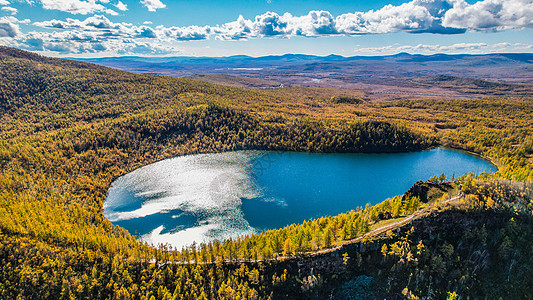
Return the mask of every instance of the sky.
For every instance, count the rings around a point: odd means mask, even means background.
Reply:
[[[294,53],[321,55],[335,54],[344,56],[367,55],[386,55],[406,52],[414,54],[457,53],[474,54],[512,52],[533,53],[533,0],[386,0],[330,0],[326,1],[266,0],[204,0],[0,0],[0,44],[56,57],[166,56],[220,56],[243,55],[258,56]]]

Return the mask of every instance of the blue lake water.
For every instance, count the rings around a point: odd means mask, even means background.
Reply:
[[[403,193],[411,187],[413,183],[443,173],[450,177],[454,174],[458,177],[466,173],[496,172],[496,168],[487,161],[464,152],[445,148],[437,148],[420,152],[385,154],[341,154],[247,151],[182,156],[158,162],[136,170],[117,179],[110,188],[104,206],[104,215],[114,224],[124,227],[130,232],[153,244],[168,243],[179,248],[189,244],[250,234],[318,217],[339,214],[369,203],[376,204],[387,198]]]

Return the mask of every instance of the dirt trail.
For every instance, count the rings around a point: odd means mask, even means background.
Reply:
[[[351,240],[347,241],[340,245],[332,248],[324,249],[309,253],[306,253],[300,256],[302,257],[311,257],[334,252],[340,250],[345,246],[362,241],[364,238],[378,235],[393,229],[401,227],[409,223],[416,218],[422,214],[430,211],[435,205],[431,205],[419,210],[407,217],[403,219],[393,223],[379,227],[368,232],[363,235]],[[241,262],[253,263],[266,261],[270,261],[283,260],[296,258],[299,256],[290,256],[288,257],[283,256],[279,257],[266,260],[247,260],[243,259],[231,260],[224,260],[223,263],[243,263]],[[439,203],[440,205],[452,202],[458,200],[464,196],[461,192],[460,194],[449,199]],[[200,262],[200,264],[213,264],[216,262]],[[157,263],[159,267],[163,266],[167,263]],[[172,262],[178,264],[190,264],[183,262]],[[151,263],[156,263],[155,259],[152,259]],[[191,260],[191,264],[195,264]]]
[[[311,256],[327,253],[333,252],[339,250],[344,246],[362,241],[365,237],[376,236],[390,230],[401,227],[409,223],[417,217],[423,213],[430,211],[433,205],[419,210],[402,220],[380,227],[368,232],[363,235],[351,240],[347,241],[341,245],[337,246],[337,247],[320,250],[306,255]],[[444,201],[439,203],[439,205],[444,204],[458,200],[463,196],[461,192],[460,194],[456,196]]]

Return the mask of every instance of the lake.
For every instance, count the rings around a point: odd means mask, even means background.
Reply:
[[[185,245],[255,233],[322,216],[337,215],[370,203],[375,204],[406,191],[418,180],[427,180],[432,176],[444,173],[450,178],[453,174],[457,177],[467,173],[496,172],[496,168],[489,162],[479,157],[461,151],[444,148],[437,148],[419,152],[384,154],[364,154],[360,153],[340,154],[257,151],[242,151],[182,156],[165,160],[140,168],[117,179],[110,188],[104,206],[104,216],[114,224],[122,227],[151,244],[168,243],[179,248]]]

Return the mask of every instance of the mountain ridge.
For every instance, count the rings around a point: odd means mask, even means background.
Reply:
[[[144,59],[163,60],[196,59],[214,59],[219,60],[240,58],[256,60],[279,58],[289,58],[289,57],[301,59],[321,59],[344,60],[377,59],[407,57],[420,57],[433,58],[448,57],[453,58],[476,57],[493,57],[502,56],[504,57],[522,61],[526,59],[529,62],[533,62],[533,53],[524,52],[520,53],[507,52],[479,54],[447,54],[443,53],[427,54],[413,54],[406,52],[399,52],[399,53],[387,55],[363,55],[345,56],[336,54],[322,55],[318,55],[295,53],[289,53],[278,55],[268,55],[260,56],[240,55],[218,56],[142,56],[110,56],[95,58],[87,58],[65,57],[63,59],[86,61],[100,60],[121,59],[136,59],[140,60]]]
[[[77,60],[141,74],[153,74],[177,77],[193,77],[197,75],[222,74],[278,82],[286,86],[296,86],[358,90],[369,94],[370,98],[379,100],[386,99],[407,98],[400,95],[449,95],[449,97],[499,95],[509,94],[509,91],[472,89],[467,86],[461,87],[433,85],[427,84],[429,78],[442,75],[469,78],[500,83],[523,85],[510,89],[520,94],[529,94],[533,83],[533,53],[461,54],[437,54],[427,55],[399,53],[394,55],[378,56],[355,56],[347,57],[336,55],[321,56],[300,54],[273,55],[258,57],[244,56],[212,57],[114,57],[81,59]]]

